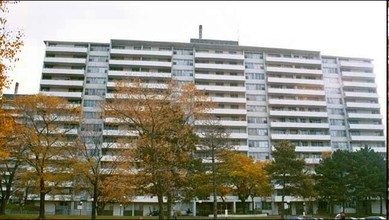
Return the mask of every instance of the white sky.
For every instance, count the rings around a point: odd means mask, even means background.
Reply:
[[[10,75],[13,80],[12,87],[4,92],[12,94],[15,82],[19,82],[19,93],[24,94],[38,93],[44,54],[44,40],[99,42],[109,43],[109,39],[145,40],[156,41],[189,42],[189,38],[198,38],[198,25],[203,24],[203,39],[237,40],[239,35],[239,44],[246,46],[272,47],[321,51],[323,55],[362,57],[374,59],[376,79],[385,127],[386,125],[386,87],[387,79],[386,65],[387,61],[386,48],[387,35],[386,30],[386,1],[355,1],[341,2],[337,1],[301,2],[265,2],[259,1],[237,2],[208,2],[204,1],[200,2],[130,2],[49,2],[31,2],[23,1],[10,7],[9,22],[9,27],[22,29],[25,33],[24,46],[14,70]]]

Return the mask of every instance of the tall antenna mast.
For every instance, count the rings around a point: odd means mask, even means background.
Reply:
[[[202,25],[199,25],[199,39],[202,39]]]

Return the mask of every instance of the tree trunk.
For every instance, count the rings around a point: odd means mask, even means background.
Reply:
[[[255,206],[254,201],[254,196],[251,196],[252,200],[252,214],[255,214],[255,209],[254,206],[255,208],[254,204]]]
[[[96,219],[96,210],[98,199],[98,181],[96,181],[96,183],[94,185],[93,191],[93,195],[92,208],[91,219],[94,220]]]
[[[215,153],[213,149],[212,152],[212,179],[213,197],[213,216],[215,220],[217,217],[217,199],[216,182],[216,173],[215,160]]]
[[[167,219],[173,219],[172,216],[172,196],[170,192],[168,192],[167,195]]]
[[[7,200],[4,195],[4,198],[2,198],[0,206],[0,215],[5,215],[6,203]]]
[[[38,219],[45,219],[45,197],[46,193],[45,190],[44,179],[41,178],[40,181],[40,201],[39,214]]]
[[[281,219],[284,219],[284,193],[281,198],[282,198],[281,205]]]
[[[158,198],[159,214],[159,218],[160,220],[164,219],[163,206],[163,196],[162,194],[158,194],[157,196]]]

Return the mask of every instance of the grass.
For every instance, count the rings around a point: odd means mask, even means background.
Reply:
[[[158,219],[158,216],[97,216],[97,219],[150,219]],[[0,219],[10,219],[8,220],[15,219],[37,219],[38,215],[28,214],[8,214],[10,215],[6,215],[0,216]],[[68,215],[46,215],[46,219],[83,219],[88,220],[92,218],[90,216]],[[228,217],[227,219],[241,220],[248,219],[278,219],[281,217],[277,216],[269,216],[265,217],[250,217],[240,218]],[[179,216],[178,219],[213,219],[212,217],[196,216],[198,217],[188,216]],[[227,218],[221,217],[217,219],[225,219]]]

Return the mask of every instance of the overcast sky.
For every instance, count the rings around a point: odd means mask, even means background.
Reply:
[[[8,93],[13,92],[15,81],[20,83],[19,93],[29,94],[38,92],[44,56],[44,40],[99,42],[109,43],[110,39],[121,39],[180,42],[189,42],[189,38],[198,38],[198,25],[203,24],[203,39],[238,40],[240,45],[249,46],[271,47],[320,51],[324,55],[362,57],[374,59],[374,66],[384,121],[386,126],[386,42],[387,38],[386,27],[386,1],[355,1],[341,2],[337,1],[301,2],[262,2],[258,1],[240,2],[205,2],[99,2],[32,2],[22,1],[10,7],[9,22],[9,27],[22,29],[25,33],[24,46],[20,55],[20,59],[11,75],[13,81],[12,88],[4,92]]]

